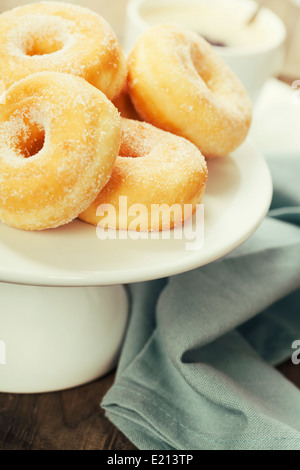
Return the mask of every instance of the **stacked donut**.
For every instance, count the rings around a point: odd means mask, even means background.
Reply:
[[[87,222],[101,225],[102,219],[97,207],[114,207],[117,217],[106,217],[106,226],[117,229],[130,229],[128,215],[119,206],[120,197],[127,196],[127,209],[136,204],[143,204],[150,215],[151,206],[165,204],[183,209],[174,212],[169,225],[160,220],[153,223],[148,215],[140,221],[139,231],[160,230],[180,225],[195,211],[203,196],[208,175],[205,158],[225,156],[238,147],[246,137],[251,121],[251,107],[248,96],[238,80],[204,39],[195,34],[170,26],[153,27],[139,39],[127,62],[112,30],[105,20],[87,9],[63,3],[47,2],[20,7],[0,15],[0,82],[6,90],[0,97],[0,220],[14,227],[26,230],[41,230],[61,226],[78,217]],[[183,210],[187,204],[191,211]]]

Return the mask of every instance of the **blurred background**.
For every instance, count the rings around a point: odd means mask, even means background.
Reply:
[[[274,11],[277,15],[281,17],[286,25],[288,34],[285,62],[280,73],[284,78],[291,79],[300,79],[300,0],[268,0],[265,2],[267,7]],[[105,17],[112,26],[120,41],[122,42],[124,31],[127,0],[69,0],[69,2],[90,8]],[[0,12],[28,3],[34,3],[30,0],[0,0]]]

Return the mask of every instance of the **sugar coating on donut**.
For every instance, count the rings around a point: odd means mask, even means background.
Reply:
[[[28,15],[21,17],[16,26],[7,34],[7,50],[13,55],[33,60],[53,60],[51,54],[64,54],[66,50],[71,48],[77,41],[84,39],[82,35],[76,33],[74,22],[57,16],[49,15],[38,14],[34,15]],[[48,53],[41,54],[38,50],[34,50],[36,42],[40,42],[42,44],[46,42],[49,48]]]
[[[205,160],[198,149],[187,140],[156,128],[149,124],[122,118],[121,123],[122,130],[120,151],[108,183],[87,211],[80,215],[80,219],[93,224],[102,226],[103,220],[97,214],[98,206],[114,207],[113,212],[104,219],[110,228],[129,229],[130,223],[129,208],[137,204],[141,204],[147,209],[147,217],[141,221],[140,231],[151,231],[164,230],[182,224],[184,219],[184,205],[189,206],[189,211],[185,212],[186,217],[191,216],[200,202],[203,196],[207,179],[207,168]],[[150,216],[153,206],[161,206],[165,204],[169,207],[176,206],[176,214],[172,220],[153,221]],[[127,198],[127,207],[124,209],[119,205],[121,196]],[[117,214],[117,220],[113,218],[115,210]]]
[[[47,145],[50,141],[52,136],[51,122],[64,118],[64,111],[71,107],[75,110],[79,105],[84,113],[84,120],[87,125],[83,132],[84,144],[88,137],[92,136],[94,131],[93,126],[88,126],[92,120],[90,109],[93,105],[94,97],[89,88],[81,87],[80,93],[71,81],[67,80],[64,82],[60,82],[61,95],[57,94],[55,80],[53,83],[53,91],[51,85],[47,88],[45,92],[40,91],[34,96],[33,94],[30,108],[26,102],[23,104],[21,99],[19,106],[8,116],[8,120],[0,122],[0,145],[9,152],[10,164],[23,165],[28,163],[28,160],[24,159],[18,146],[20,135],[25,141],[30,137],[33,126],[45,134],[45,141],[43,147],[44,151],[48,150]],[[3,102],[10,101],[10,96],[14,88],[6,91],[3,96]],[[35,74],[35,80],[39,77],[42,81],[46,75],[42,72]],[[89,152],[89,147],[84,148],[83,156]],[[2,157],[4,160],[8,157],[8,153],[3,152]],[[27,81],[21,80],[19,83],[20,87]],[[65,99],[65,93],[68,93],[69,101]],[[83,144],[78,138],[77,143]],[[53,75],[54,80],[58,75]],[[33,154],[31,158],[37,157]]]
[[[210,45],[202,38],[195,33],[169,25],[160,25],[150,29],[141,36],[128,59],[128,87],[131,98],[138,113],[147,121],[163,129],[185,137],[194,143],[206,157],[220,156],[225,155],[236,149],[246,137],[251,123],[251,103],[244,88],[238,79]]]
[[[42,72],[26,77],[6,91],[6,107],[0,107],[0,220],[15,227],[30,230],[39,230],[60,226],[76,218],[78,214],[88,207],[108,181],[120,145],[120,118],[115,108],[101,92],[79,77],[52,72]]]
[[[135,173],[135,179],[137,186],[142,185],[154,185],[155,190],[170,189],[174,187],[174,183],[181,185],[186,178],[187,181],[194,172],[200,172],[204,177],[207,173],[207,167],[204,159],[196,147],[185,139],[181,138],[169,133],[165,133],[146,123],[135,123],[137,122],[122,119],[122,132],[119,156],[125,158],[147,158],[159,163],[159,172],[153,172],[153,166],[144,164],[139,167],[138,177],[137,175],[135,162],[133,160],[131,166],[129,163],[126,175],[130,172]],[[160,176],[161,172],[169,175],[169,178],[163,180]]]
[[[0,78],[9,86],[19,79],[23,78],[29,74],[41,71],[57,71],[81,76],[106,94],[111,99],[118,95],[123,87],[126,79],[126,62],[120,46],[110,26],[103,18],[87,9],[73,5],[55,2],[42,2],[16,8],[0,15],[0,37],[2,52],[0,59]]]

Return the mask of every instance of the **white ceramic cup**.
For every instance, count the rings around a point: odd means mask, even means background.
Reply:
[[[259,15],[259,21],[270,34],[267,41],[248,45],[229,47],[214,47],[241,80],[249,94],[253,102],[255,102],[266,80],[270,77],[279,73],[284,60],[286,32],[283,22],[270,10],[264,8]],[[239,8],[243,16],[249,19],[257,4],[252,0],[130,0],[127,6],[127,15],[124,42],[123,46],[126,53],[131,50],[139,36],[153,24],[153,19],[149,20],[149,11],[156,10],[157,23],[172,23],[175,9],[185,7],[184,15],[176,17],[176,24],[192,29],[196,29],[197,20],[195,14],[195,8],[200,7],[214,8],[222,15],[222,8],[228,14],[229,9],[236,12]],[[189,9],[190,9],[192,17],[187,23]],[[166,17],[170,9],[170,21],[166,21]],[[160,19],[159,10],[163,11]],[[192,23],[195,28],[190,28]]]

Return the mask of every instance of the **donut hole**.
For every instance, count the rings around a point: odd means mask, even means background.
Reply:
[[[36,155],[43,149],[45,142],[45,130],[40,125],[34,124],[29,127],[29,129],[19,135],[17,141],[17,150],[23,158],[28,158],[32,157]]]
[[[140,151],[135,151],[134,149],[122,148],[122,144],[119,151],[119,157],[131,159],[139,158],[142,157]]]
[[[57,52],[63,49],[64,45],[62,41],[57,40],[53,38],[32,38],[25,46],[25,51],[24,51],[27,56],[38,56],[50,54]]]
[[[138,127],[138,131],[130,129],[130,131],[127,129],[125,124],[122,124],[122,130],[121,145],[119,151],[119,156],[125,158],[129,158],[134,159],[144,157],[149,155],[154,144],[154,142],[149,143],[149,129],[141,123]],[[126,118],[123,123],[127,122]]]
[[[26,15],[18,20],[16,27],[12,28],[8,35],[8,41],[12,54],[24,57],[40,57],[45,56],[45,58],[50,55],[59,52],[72,43],[72,36],[71,32],[72,27],[72,23],[57,16],[37,14],[38,15]]]

